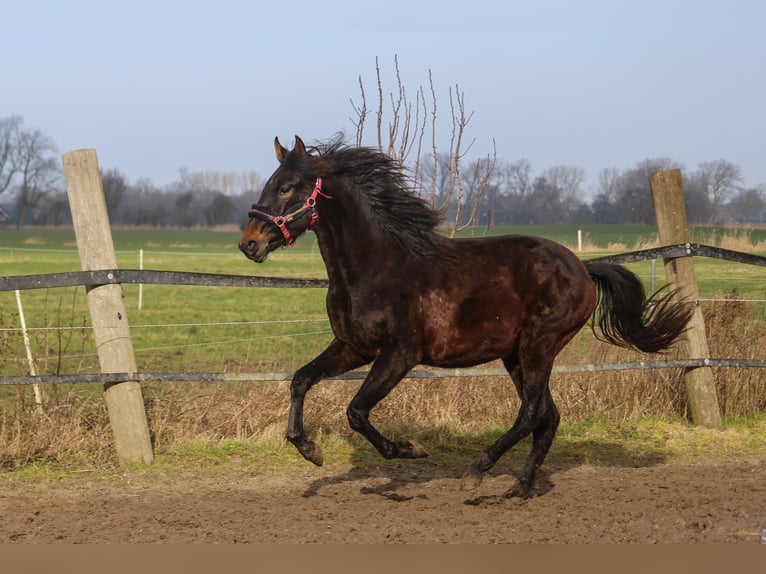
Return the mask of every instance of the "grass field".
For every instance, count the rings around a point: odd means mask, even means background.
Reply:
[[[227,371],[292,370],[319,352],[331,338],[325,312],[323,290],[218,288],[154,285],[143,286],[139,311],[139,286],[125,285],[124,295],[140,370],[148,371],[177,370]],[[293,248],[275,252],[264,265],[255,265],[237,251],[238,232],[158,230],[118,231],[113,232],[119,267],[139,268],[139,250],[143,250],[143,267],[148,269],[288,277],[325,277],[325,271],[312,234],[307,235]],[[41,351],[42,373],[77,373],[96,369],[95,356],[87,332],[89,321],[84,287],[26,291],[21,295],[29,328],[53,327],[66,329],[55,331],[31,331]],[[70,230],[3,231],[0,235],[0,267],[7,276],[79,270],[79,262],[73,234]],[[766,273],[763,268],[697,258],[695,265],[702,299],[719,299],[730,295],[734,289],[742,299],[766,300]],[[584,258],[610,251],[623,251],[655,244],[654,228],[646,226],[601,226],[585,232],[588,248]],[[0,364],[0,373],[9,374],[27,369],[20,337],[11,337],[6,330],[5,345],[13,350]],[[576,242],[577,230],[572,226],[537,226],[502,230],[546,236],[558,241]],[[16,298],[13,292],[0,292],[0,327],[18,327]],[[651,263],[643,262],[628,266],[641,276],[649,289],[651,281]],[[738,232],[730,238],[739,246],[763,243],[756,235]],[[664,283],[663,270],[658,265],[656,285]],[[700,230],[697,234],[711,236],[711,230]],[[764,304],[754,306],[763,314]]]
[[[139,310],[139,286],[125,285],[124,296],[139,371],[147,372],[291,372],[322,350],[331,339],[322,289],[251,289],[147,285],[142,288],[142,306]],[[186,448],[190,444],[280,436],[286,415],[285,384],[158,384],[146,384],[145,393],[156,442],[168,448]],[[183,230],[115,230],[113,235],[120,268],[139,268],[139,249],[146,269],[286,277],[325,277],[325,271],[312,233],[300,239],[296,247],[274,253],[263,266],[247,261],[236,249],[239,232]],[[30,388],[0,388],[0,443],[11,455],[2,465],[18,466],[23,461],[72,456],[79,442],[89,457],[109,457],[108,438],[101,402],[82,402],[81,397],[97,397],[95,385],[57,385],[46,389],[47,422],[25,417],[28,428],[12,427],[31,406]],[[663,371],[558,376],[553,388],[565,419],[591,427],[598,420],[637,421],[650,416],[684,420],[685,395],[679,371]],[[713,356],[762,358],[766,343],[766,268],[697,258],[695,268]],[[376,413],[394,430],[403,421],[433,434],[478,433],[480,425],[500,428],[514,411],[515,399],[505,381],[445,381],[402,385]],[[24,291],[21,296],[38,374],[67,374],[99,372],[84,287]],[[71,230],[0,230],[0,265],[3,275],[24,275],[79,270],[79,260]],[[766,384],[762,370],[719,369],[715,374],[725,412],[736,425],[752,416],[762,428],[762,413],[766,408]],[[656,230],[647,226],[598,226],[584,229],[584,257],[656,246]],[[0,375],[29,373],[14,292],[0,292]],[[308,407],[307,416],[319,433],[345,427],[344,405],[356,385],[333,383],[317,387],[318,406]],[[637,355],[595,342],[587,328],[560,355],[559,364],[637,359]],[[694,229],[693,241],[766,255],[766,230],[733,231],[726,236],[719,229]],[[576,248],[576,226],[533,226],[492,231],[541,235]],[[11,447],[21,434],[39,436],[48,434],[41,444]],[[650,262],[629,265],[650,287]],[[661,264],[657,266],[657,285],[665,283]]]

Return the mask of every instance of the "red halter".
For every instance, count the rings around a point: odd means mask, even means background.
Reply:
[[[307,229],[312,228],[317,222],[319,217],[316,208],[317,195],[330,199],[330,196],[322,192],[322,180],[319,176],[316,181],[315,186],[311,194],[302,205],[298,206],[297,208],[282,215],[277,215],[267,208],[254,204],[248,214],[248,218],[256,218],[276,225],[280,230],[284,238],[284,245],[294,246],[297,237],[293,237],[286,225],[304,216],[307,212],[311,211],[311,219]]]

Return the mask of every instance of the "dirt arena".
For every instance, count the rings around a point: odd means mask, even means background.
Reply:
[[[544,465],[538,487],[541,495],[529,500],[503,499],[498,496],[513,484],[513,468],[498,466],[476,492],[460,491],[460,468],[428,460],[383,462],[363,466],[295,467],[285,476],[232,461],[219,470],[170,472],[157,470],[120,474],[105,478],[78,477],[55,480],[32,480],[0,475],[0,543],[620,543],[759,543],[766,524],[766,459],[684,464],[662,462],[642,465],[565,464],[555,458]]]

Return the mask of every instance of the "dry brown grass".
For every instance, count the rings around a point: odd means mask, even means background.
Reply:
[[[167,452],[195,443],[219,444],[226,441],[244,441],[254,444],[280,445],[289,406],[289,383],[166,384],[160,383],[147,384],[143,389],[155,448]],[[46,388],[46,403],[40,412],[34,404],[30,387],[18,387],[14,395],[0,402],[0,468],[18,468],[37,463],[83,468],[97,467],[113,460],[112,438],[103,401],[93,387]],[[377,426],[393,434],[419,429],[447,429],[450,437],[510,426],[520,404],[508,377],[472,377],[464,379],[411,379],[403,381],[372,413]],[[551,387],[563,421],[570,423],[596,417],[618,422],[649,416],[681,419],[686,416],[686,394],[680,369],[668,369],[580,374],[554,374]],[[749,302],[738,301],[734,292],[726,301],[704,304],[712,357],[761,358],[766,344],[766,323]],[[359,382],[327,381],[313,388],[308,397],[305,418],[313,435],[336,434],[344,439],[358,440],[348,428],[344,412]],[[762,369],[716,368],[714,373],[723,414],[741,416],[766,412],[766,378]],[[558,364],[615,362],[640,359],[636,353],[597,342],[586,329],[560,356]]]
[[[18,468],[33,464],[44,464],[74,466],[97,466],[111,459],[113,455],[112,437],[104,402],[78,393],[68,393],[62,397],[55,393],[48,396],[48,400],[43,409],[38,409],[33,403],[31,389],[25,388],[17,391],[15,405],[11,407],[4,406],[0,412],[0,468]]]

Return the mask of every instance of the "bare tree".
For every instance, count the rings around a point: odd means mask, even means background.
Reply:
[[[716,211],[713,207],[708,190],[707,176],[700,171],[688,172],[683,172],[683,180],[684,196],[688,221],[694,223],[709,223],[714,222],[716,215]]]
[[[262,179],[255,171],[245,172],[227,172],[205,171],[193,174],[195,184],[195,188],[214,191],[222,193],[228,196],[238,195],[258,189],[262,184]]]
[[[581,168],[575,166],[559,165],[547,169],[540,175],[552,185],[561,191],[560,201],[565,211],[565,219],[571,213],[584,203],[584,194],[583,185],[585,181],[585,171]]]
[[[720,208],[733,193],[741,188],[743,181],[742,171],[740,167],[723,159],[718,160],[703,162],[699,165],[699,174],[702,181],[706,187],[714,210]]]
[[[412,165],[413,183],[423,197],[430,197],[433,206],[445,211],[454,204],[454,219],[451,226],[452,235],[463,225],[475,225],[478,205],[485,193],[496,161],[495,151],[485,160],[474,165],[484,168],[483,174],[471,174],[472,181],[482,182],[479,189],[464,190],[460,164],[472,146],[473,141],[466,144],[465,137],[472,114],[466,111],[464,95],[457,85],[449,90],[452,128],[448,155],[440,154],[438,150],[437,123],[437,100],[432,77],[429,70],[430,104],[422,86],[415,91],[415,102],[409,97],[401,78],[398,59],[395,57],[396,90],[385,98],[380,65],[376,57],[377,103],[375,118],[378,149],[399,161],[403,168],[408,164]],[[360,76],[361,104],[351,103],[357,118],[351,119],[356,128],[356,145],[363,145],[366,123],[371,115],[363,82]],[[426,162],[425,142],[430,132],[430,161]],[[445,171],[446,167],[446,193],[442,193]],[[386,125],[387,111],[390,116]],[[442,165],[446,158],[446,166]]]
[[[561,165],[548,168],[542,172],[541,176],[548,180],[549,183],[559,188],[565,199],[580,200],[583,192],[582,186],[585,181],[585,171],[581,168],[575,166]]]
[[[605,168],[600,171],[598,175],[597,195],[598,195],[609,201],[613,200],[617,192],[621,175],[621,171],[617,168],[611,167],[613,168]]]
[[[154,186],[148,179],[144,178],[129,186],[128,192],[116,217],[122,223],[133,225],[148,225],[157,227],[169,225],[173,216],[176,212],[171,199],[174,195],[162,191]]]
[[[531,192],[526,195],[522,203],[527,219],[526,223],[537,224],[557,224],[566,221],[568,213],[568,207],[564,199],[561,187],[551,182],[544,175],[535,179]]]
[[[45,209],[38,212],[36,218],[36,222],[41,225],[51,225],[55,226],[64,225],[71,225],[72,221],[68,198],[66,192],[62,189],[47,194],[45,198]]]
[[[60,180],[61,173],[57,159],[54,155],[57,150],[51,139],[39,130],[19,131],[17,146],[18,162],[18,174],[19,183],[17,187],[16,201],[18,213],[17,227],[23,227],[29,212],[37,208],[46,195],[53,191]]]
[[[363,80],[361,76],[359,76],[358,80],[361,97],[361,104],[357,105],[352,98],[350,101],[351,105],[357,118],[350,118],[352,123],[356,129],[356,139],[355,143],[357,147],[361,147],[364,139],[364,130],[369,112],[367,107],[367,103]]]
[[[469,214],[462,226],[456,215],[456,225],[462,229],[470,227],[474,230],[479,222],[479,211],[482,206],[487,207],[486,221],[488,229],[491,225],[491,220],[492,207],[486,205],[484,200],[488,191],[490,205],[494,204],[496,187],[489,185],[493,172],[493,168],[496,162],[496,148],[493,141],[494,154],[483,160],[477,160],[471,163],[467,175],[463,177],[466,196],[462,203],[470,207]]]
[[[235,205],[231,196],[218,191],[214,191],[209,193],[209,198],[206,206],[204,210],[205,221],[208,226],[213,226],[230,223],[235,212]]]
[[[125,176],[116,169],[110,169],[101,172],[102,184],[108,213],[110,214],[110,218],[116,214],[116,210],[118,206],[123,200],[128,190],[128,185]]]
[[[531,162],[527,159],[523,158],[509,164],[502,170],[504,174],[506,194],[510,194],[523,196],[531,190],[533,185],[532,168]]]
[[[23,120],[21,116],[13,116],[0,119],[0,194],[4,192],[10,188],[12,182],[18,171],[18,141],[20,129]]]
[[[683,167],[678,162],[666,157],[646,159],[638,163],[635,168],[625,171],[619,179],[615,201],[625,215],[627,223],[653,224],[655,220],[655,216],[649,180],[649,175],[654,172]]]
[[[390,93],[387,98],[384,93],[382,74],[379,62],[376,57],[376,72],[377,104],[375,112],[375,144],[378,149],[396,159],[404,166],[414,153],[416,164],[422,153],[422,145],[426,128],[429,121],[427,117],[428,109],[422,87],[417,90],[414,104],[409,98],[400,74],[398,59],[395,55],[394,61],[396,81],[396,91]],[[359,80],[361,99],[359,105],[350,100],[357,118],[350,118],[356,129],[356,146],[364,145],[364,136],[366,124],[371,113],[369,109],[362,77],[360,75]],[[390,116],[387,126],[384,126],[387,115],[386,100],[390,106]]]
[[[762,184],[752,188],[739,190],[733,196],[728,204],[728,207],[734,217],[740,222],[759,223],[766,223],[766,184]]]

